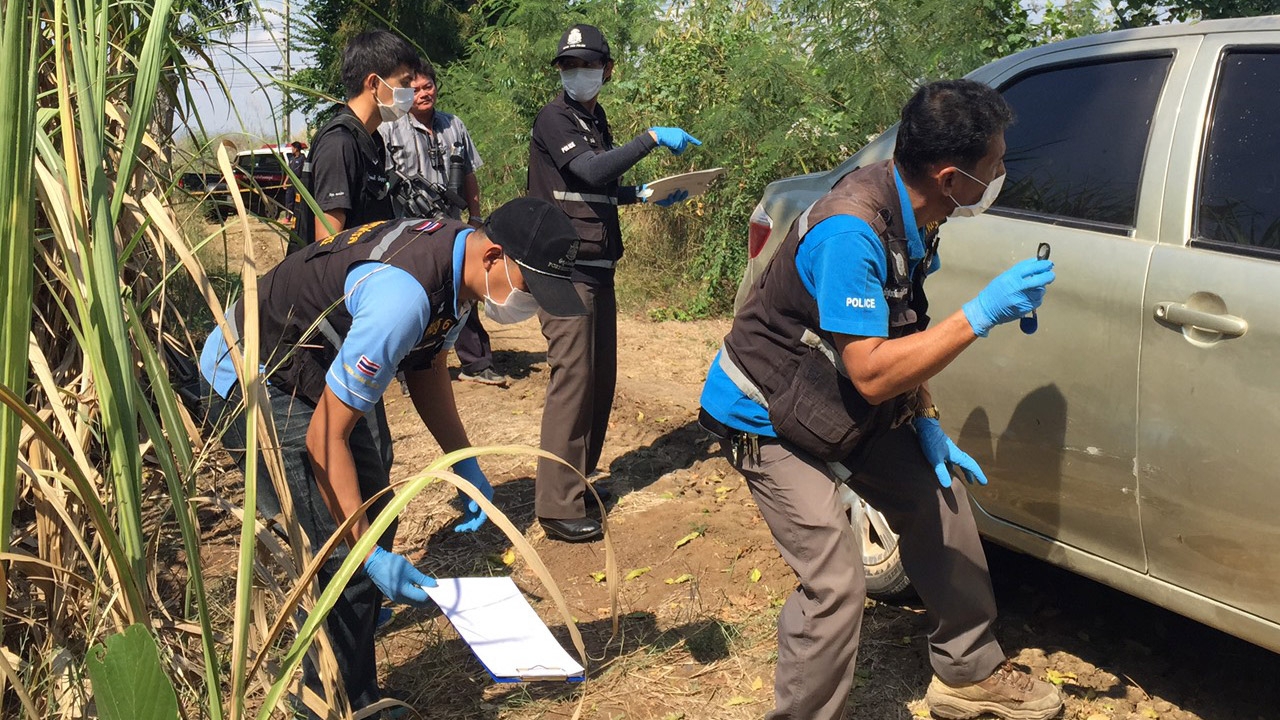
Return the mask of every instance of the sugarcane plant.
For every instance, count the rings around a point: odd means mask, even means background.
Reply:
[[[257,356],[256,277],[261,270],[227,148],[210,144],[238,212],[229,225],[203,237],[187,231],[173,204],[181,171],[168,114],[191,104],[192,57],[205,57],[199,43],[214,42],[180,0],[3,0],[0,88],[0,313],[0,608],[0,716],[38,718],[263,718],[308,708],[323,717],[364,717],[394,702],[350,713],[321,626],[342,581],[358,570],[360,543],[324,594],[314,577],[336,539],[312,549],[291,512]],[[171,288],[181,280],[225,333],[224,305],[199,258],[204,245],[229,233],[243,241],[237,254],[246,315],[236,361],[248,434],[243,483],[220,488],[207,482],[221,428],[211,426],[173,388],[184,358],[194,357],[196,330]],[[584,653],[564,600],[533,550],[501,512],[447,468],[462,456],[455,452],[399,485],[391,508],[397,513],[426,485],[441,480],[456,484],[484,508],[544,581]],[[211,582],[202,551],[210,511],[238,524],[238,548],[226,582]],[[257,487],[272,481],[284,506],[276,533],[256,513]],[[313,653],[323,682],[319,692],[302,687],[297,671],[306,653]],[[365,539],[375,538],[395,514],[384,511]],[[229,86],[214,75],[207,84],[231,103]],[[538,452],[504,447],[490,452]]]

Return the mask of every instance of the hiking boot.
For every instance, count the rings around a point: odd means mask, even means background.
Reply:
[[[509,378],[499,374],[491,368],[486,368],[475,373],[469,373],[464,371],[459,373],[459,380],[497,386],[506,387],[509,383]]]
[[[1051,684],[1036,679],[1007,661],[1002,664],[986,679],[978,683],[956,686],[947,685],[935,675],[927,689],[926,700],[932,715],[948,720],[966,720],[989,714],[1005,720],[1049,720],[1061,711],[1063,700],[1057,688]]]

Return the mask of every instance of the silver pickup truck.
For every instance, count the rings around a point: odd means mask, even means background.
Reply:
[[[979,218],[950,220],[942,227],[941,268],[926,285],[934,316],[947,315],[978,293],[995,274],[1050,242],[1057,276],[1039,313],[1039,332],[1028,337],[1007,325],[973,347],[930,383],[947,432],[984,467],[991,484],[971,492],[980,529],[986,537],[1280,652],[1280,15],[1113,32],[1038,47],[991,63],[968,76],[999,89],[1017,116],[1007,133],[1007,180],[995,207]],[[892,155],[894,127],[833,170],[773,182],[749,222],[750,264],[737,298],[739,304],[799,213],[849,171]],[[853,519],[863,534],[869,587],[885,595],[907,588],[892,533],[875,510],[855,501]]]

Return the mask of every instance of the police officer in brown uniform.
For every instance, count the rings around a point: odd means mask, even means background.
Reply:
[[[594,471],[600,458],[615,389],[617,344],[614,269],[623,252],[617,205],[646,202],[665,207],[685,199],[688,193],[676,192],[662,198],[650,198],[645,186],[620,185],[620,176],[659,145],[678,155],[690,144],[702,144],[680,128],[654,127],[616,149],[605,112],[597,100],[602,84],[610,79],[614,67],[608,43],[596,26],[574,25],[563,34],[552,64],[559,70],[564,91],[540,111],[533,126],[528,174],[528,195],[557,203],[570,218],[582,241],[573,274],[574,284],[587,309],[587,316],[567,318],[539,313],[547,343],[551,373],[542,422],[541,448],[563,458],[584,475]],[[599,521],[586,517],[583,481],[573,470],[544,459],[539,461],[536,483],[536,515],[549,537],[570,542],[593,540],[601,535]]]
[[[722,439],[723,454],[742,473],[782,555],[798,576],[799,586],[786,601],[778,621],[779,642],[773,720],[837,720],[843,717],[853,679],[866,588],[860,543],[841,500],[841,481],[884,514],[898,538],[903,565],[930,614],[929,657],[935,675],[925,696],[933,716],[958,720],[990,714],[1009,720],[1046,720],[1059,712],[1063,701],[1055,688],[1008,664],[991,628],[997,613],[986,562],[964,486],[951,475],[986,484],[981,468],[943,433],[926,382],[993,328],[1038,308],[1054,275],[1051,261],[1028,258],[1009,268],[960,309],[931,324],[924,289],[926,276],[939,269],[938,226],[950,217],[972,217],[992,205],[1004,180],[1004,131],[1012,114],[1002,97],[986,85],[964,80],[927,84],[904,106],[893,159],[854,170],[799,216],[741,309],[708,375],[701,399],[703,426]]]

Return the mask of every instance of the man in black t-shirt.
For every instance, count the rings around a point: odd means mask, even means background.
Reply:
[[[385,147],[377,128],[384,122],[394,121],[408,112],[415,94],[409,84],[422,69],[422,61],[415,49],[400,37],[388,31],[379,30],[360,34],[351,39],[344,50],[341,74],[347,98],[346,104],[335,107],[332,117],[315,135],[310,154],[310,189],[325,217],[315,217],[311,223],[300,223],[298,230],[304,244],[322,239],[347,228],[394,218],[387,171],[384,165]]]

